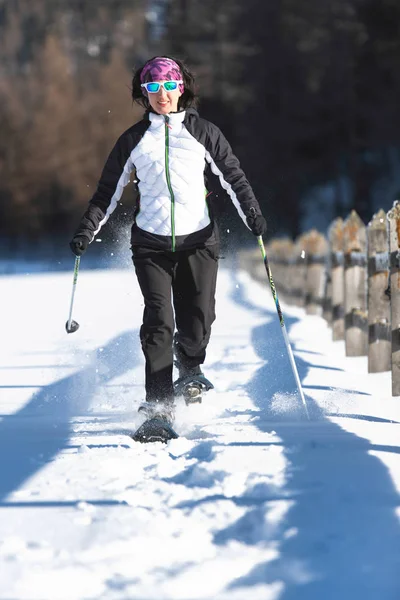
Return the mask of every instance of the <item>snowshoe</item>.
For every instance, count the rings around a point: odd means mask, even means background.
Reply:
[[[171,439],[175,439],[179,437],[172,427],[175,415],[175,405],[171,402],[164,402],[146,401],[139,407],[138,412],[145,415],[146,419],[132,436],[132,440],[145,443],[160,441],[165,443]]]
[[[208,380],[205,377],[202,373],[194,375],[186,375],[179,378],[174,382],[174,390],[175,396],[183,396],[184,400],[187,405],[194,403],[202,403],[202,393],[214,388],[213,384]]]
[[[132,436],[132,439],[137,442],[144,443],[161,442],[166,444],[169,440],[178,438],[179,436],[174,430],[169,422],[160,416],[155,416],[145,421]]]

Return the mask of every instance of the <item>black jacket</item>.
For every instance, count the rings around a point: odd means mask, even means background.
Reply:
[[[261,213],[258,203],[237,159],[225,137],[215,125],[199,117],[195,109],[188,110],[164,116],[150,112],[146,113],[143,119],[123,133],[117,141],[106,162],[96,190],[75,234],[84,235],[91,241],[116,207],[124,188],[129,183],[131,171],[135,170],[139,194],[139,200],[131,235],[132,245],[141,245],[161,249],[176,250],[215,244],[218,240],[218,231],[213,218],[212,201],[210,207],[206,198],[205,179],[209,169],[218,176],[222,186],[230,196],[245,224],[248,216]]]

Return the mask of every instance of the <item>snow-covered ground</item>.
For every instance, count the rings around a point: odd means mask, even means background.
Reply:
[[[306,316],[301,309],[283,306],[285,319],[312,418],[307,422],[300,404],[268,284],[254,282],[247,274],[226,268],[219,272],[216,318],[204,372],[216,385],[200,405],[178,407],[176,427],[181,437],[166,444],[136,445],[128,435],[139,422],[135,411],[143,396],[143,362],[138,337],[143,305],[133,270],[83,271],[79,274],[74,317],[81,324],[78,332],[67,336],[64,328],[69,306],[73,272],[0,277],[1,307],[0,390],[0,598],[10,600],[197,600],[400,600],[400,399],[391,397],[390,373],[367,375],[367,358],[345,358],[343,342],[331,342],[331,333],[322,318]]]

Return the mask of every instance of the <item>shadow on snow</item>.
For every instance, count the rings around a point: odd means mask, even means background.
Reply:
[[[0,424],[0,453],[2,465],[0,483],[0,503],[16,490],[29,478],[54,459],[58,452],[68,446],[70,437],[73,433],[71,421],[77,417],[85,415],[95,395],[101,391],[101,387],[114,378],[134,368],[138,362],[139,351],[138,332],[129,331],[121,334],[94,352],[91,364],[80,371],[44,387],[39,392],[35,393],[31,399],[20,411],[4,417]]]
[[[248,544],[259,543],[270,538],[278,542],[278,558],[260,565],[230,585],[232,589],[280,581],[284,584],[279,600],[347,600],[398,599],[400,586],[400,545],[399,524],[394,511],[398,503],[398,495],[386,468],[378,458],[369,454],[370,450],[386,451],[386,447],[374,445],[331,422],[313,400],[308,397],[307,402],[312,418],[309,423],[304,416],[277,317],[252,331],[253,345],[263,364],[248,386],[248,392],[259,411],[258,427],[264,432],[274,430],[282,442],[287,463],[286,482],[280,490],[281,499],[289,503],[287,511],[279,523],[269,525],[265,518],[269,505],[256,500],[243,517],[216,535],[216,542],[223,543],[235,539]],[[272,398],[283,393],[282,400],[293,397],[286,411],[277,413]],[[296,356],[300,379],[303,380],[312,364]],[[243,299],[240,286],[234,292],[235,301],[251,310],[259,310]],[[289,332],[296,319],[284,318]],[[271,492],[271,501],[276,493],[275,487]],[[394,446],[389,452],[400,452]]]

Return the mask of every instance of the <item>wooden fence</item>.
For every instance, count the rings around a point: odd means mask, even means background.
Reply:
[[[333,340],[344,340],[346,356],[368,356],[368,373],[392,371],[392,396],[400,396],[400,201],[396,201],[388,214],[381,209],[366,226],[354,210],[345,220],[338,218],[332,222],[326,237],[315,229],[303,234],[294,241],[287,239],[275,239],[266,245],[266,249],[274,281],[280,298],[286,303],[304,307],[306,313],[324,317],[331,328]]]

